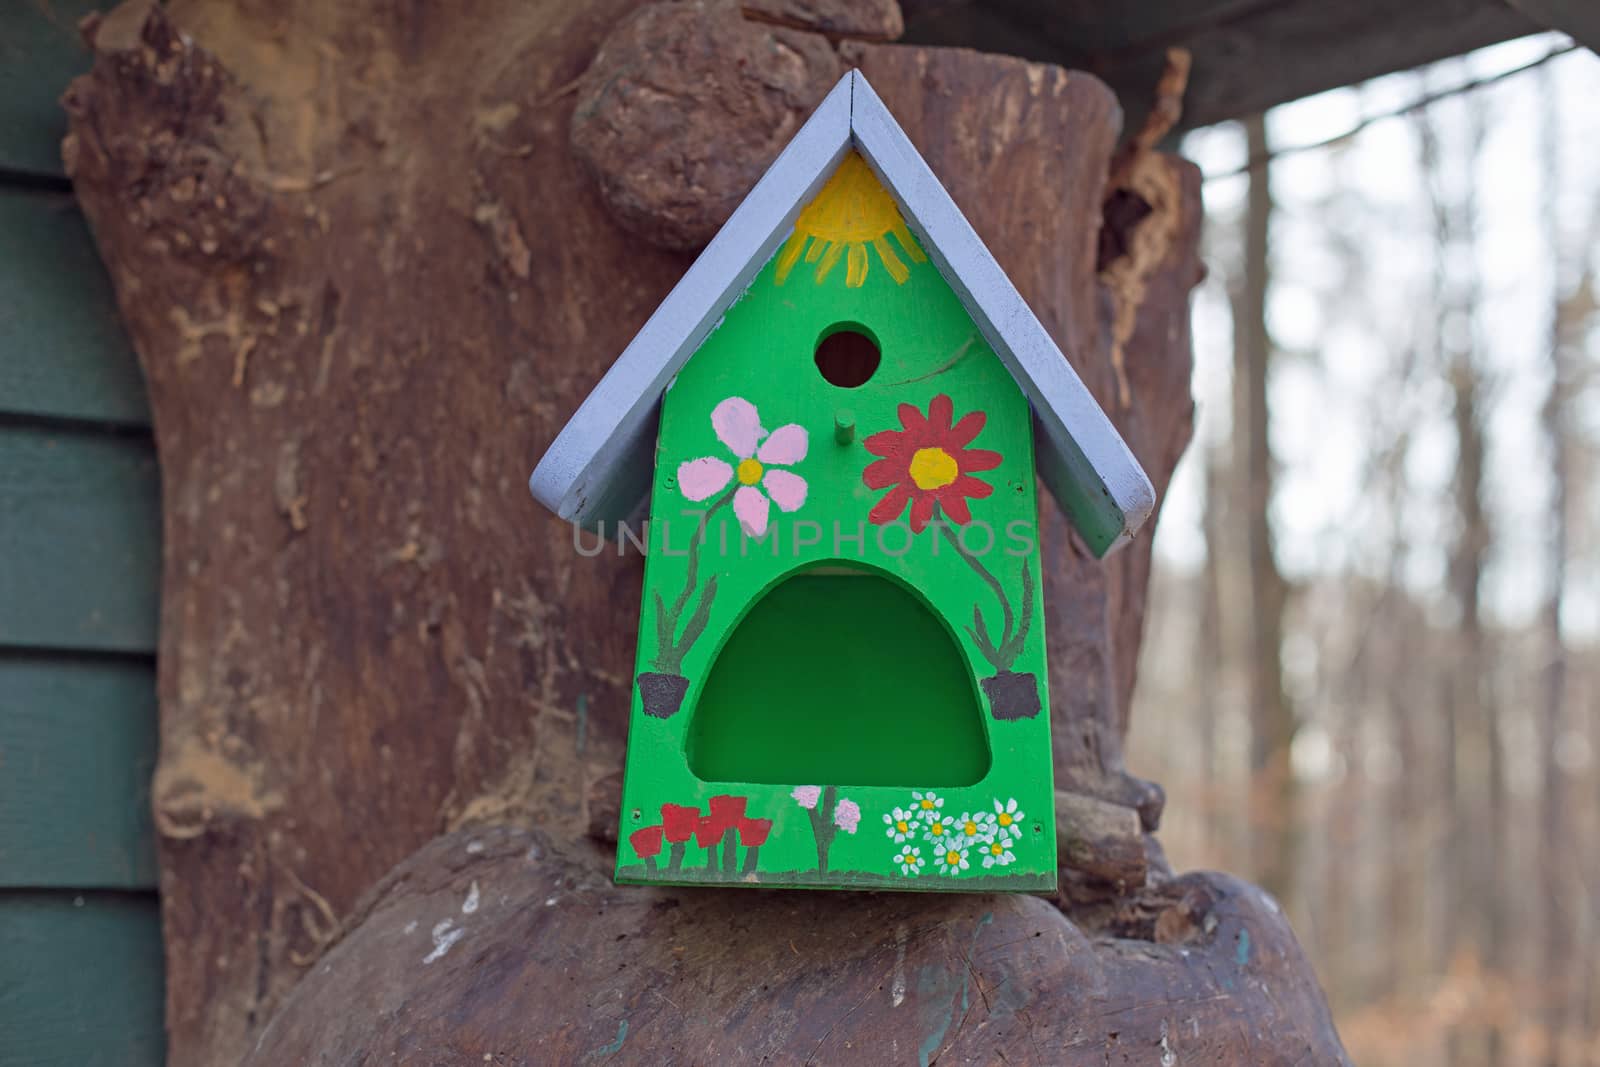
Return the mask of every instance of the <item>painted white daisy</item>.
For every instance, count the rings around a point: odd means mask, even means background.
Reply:
[[[1006,867],[1016,860],[1016,856],[1010,849],[1008,841],[1002,837],[998,837],[981,848],[982,862],[983,868],[991,868],[997,866]]]
[[[995,817],[998,831],[997,836],[1005,836],[1014,841],[1021,838],[1020,824],[1025,817],[1025,813],[1019,809],[1016,798],[1010,798],[1004,802],[999,799],[994,799]]]
[[[883,816],[883,820],[886,825],[886,836],[898,844],[914,838],[920,829],[916,812],[896,807],[892,812]]]
[[[913,809],[925,818],[937,813],[938,809],[942,809],[945,802],[944,798],[931,791],[925,793],[913,791],[912,795],[913,799]]]
[[[898,865],[903,874],[914,877],[920,875],[924,862],[921,856],[920,849],[906,844],[894,858],[893,862]]]
[[[935,849],[935,866],[941,875],[953,876],[969,869],[969,849],[958,843],[953,843],[948,847],[941,845]]]
[[[996,833],[996,816],[987,812],[963,812],[954,822],[953,829],[958,836],[971,844],[985,843],[993,839]]]
[[[926,814],[922,826],[922,835],[924,840],[935,845],[955,839],[954,821],[952,817],[945,815],[940,815],[936,813]]]

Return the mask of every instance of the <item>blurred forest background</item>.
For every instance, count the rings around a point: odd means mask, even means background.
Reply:
[[[1600,107],[1600,58],[1555,35],[1529,38],[1277,108],[1262,119],[1193,132],[1183,149],[1205,169],[1209,277],[1196,303],[1198,431],[1164,512],[1130,759],[1134,772],[1164,783],[1170,800],[1163,838],[1175,868],[1216,867],[1255,878],[1278,896],[1318,968],[1353,1058],[1365,1067],[1600,1064],[1600,932],[1593,887],[1600,884],[1600,373]]]

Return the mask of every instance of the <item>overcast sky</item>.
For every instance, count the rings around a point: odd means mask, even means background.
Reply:
[[[1273,515],[1283,569],[1295,578],[1352,567],[1381,576],[1388,568],[1387,534],[1391,519],[1381,499],[1363,489],[1363,466],[1375,436],[1398,424],[1409,426],[1406,579],[1421,592],[1440,588],[1451,534],[1447,493],[1456,463],[1450,393],[1431,365],[1431,343],[1417,325],[1433,326],[1434,221],[1424,182],[1416,117],[1381,118],[1343,145],[1286,155],[1272,165],[1275,213],[1269,324],[1282,349],[1270,386],[1274,449],[1283,468]],[[1527,622],[1536,610],[1544,583],[1543,545],[1548,534],[1548,462],[1537,420],[1546,387],[1553,262],[1547,248],[1543,205],[1553,188],[1540,160],[1543,75],[1534,70],[1437,105],[1447,188],[1454,195],[1468,179],[1477,183],[1475,260],[1483,291],[1472,323],[1490,388],[1489,498],[1497,545],[1485,583],[1489,611],[1506,622]],[[1367,117],[1396,111],[1426,93],[1525,65],[1568,41],[1543,34],[1496,46],[1417,72],[1398,74],[1279,107],[1268,118],[1274,151],[1339,136]],[[1204,553],[1200,530],[1201,444],[1228,436],[1232,343],[1221,270],[1214,269],[1195,304],[1197,436],[1176,477],[1157,537],[1157,551],[1171,565],[1194,566]],[[1568,276],[1595,250],[1583,244],[1600,197],[1600,57],[1581,49],[1546,64],[1559,101],[1563,154],[1558,198]],[[1203,187],[1214,242],[1234,240],[1225,228],[1241,206],[1247,179],[1225,176],[1244,162],[1243,132],[1231,124],[1195,132],[1183,148],[1211,176]],[[1588,493],[1582,525],[1592,537],[1571,570],[1566,624],[1573,637],[1600,637],[1600,578],[1592,532],[1600,527],[1600,491]],[[1415,386],[1400,397],[1385,386],[1408,344],[1425,346]],[[1486,139],[1475,170],[1462,166],[1469,110],[1482,106]],[[1591,440],[1600,440],[1600,400],[1593,386],[1579,399]],[[1597,347],[1589,344],[1585,362],[1593,366]]]

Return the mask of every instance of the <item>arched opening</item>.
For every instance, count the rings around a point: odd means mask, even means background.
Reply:
[[[875,572],[832,567],[798,573],[775,586],[753,605],[720,650],[696,702],[688,734],[687,756],[691,772],[706,781],[920,787],[973,785],[986,775],[992,762],[982,714],[964,656],[945,624],[908,588]]]

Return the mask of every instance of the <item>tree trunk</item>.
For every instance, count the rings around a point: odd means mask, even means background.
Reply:
[[[1234,302],[1235,357],[1234,410],[1235,470],[1243,480],[1241,519],[1246,564],[1242,571],[1247,589],[1248,708],[1251,732],[1251,863],[1263,887],[1288,903],[1295,869],[1296,791],[1289,758],[1295,722],[1283,685],[1281,654],[1285,591],[1273,544],[1270,513],[1273,496],[1274,467],[1271,447],[1268,397],[1272,344],[1266,321],[1266,299],[1270,281],[1270,219],[1272,211],[1269,168],[1265,163],[1250,174],[1244,224],[1244,260],[1242,280]],[[1248,159],[1265,159],[1269,154],[1264,115],[1245,120]]]
[[[1037,899],[615,890],[587,828],[622,760],[640,579],[637,557],[577,560],[568,527],[535,508],[523,485],[531,463],[688,264],[680,249],[711,231],[848,66],[863,68],[1163,488],[1189,436],[1187,295],[1197,280],[1198,175],[1187,163],[1141,150],[1108,188],[1117,105],[1092,77],[975,53],[861,44],[775,23],[724,4],[481,0],[472,9],[296,0],[265,9],[209,0],[140,1],[89,27],[97,66],[70,89],[67,159],[149,380],[162,468],[166,534],[160,684],[163,743],[153,799],[160,833],[172,1064],[232,1063],[259,1041],[254,1063],[345,1062],[359,1054],[431,1062],[597,1058],[622,1049],[641,1062],[811,1047],[825,1061],[911,1056],[1101,1064],[1111,1048],[1272,1063],[1345,1061],[1313,978],[1281,917],[1240,884],[1214,874],[1121,887],[1095,874],[1137,868],[1078,854],[1071,919]],[[1102,565],[1050,508],[1041,519],[1059,786],[1112,805],[1153,831],[1162,794],[1125,774],[1121,751],[1148,578],[1149,538]]]

